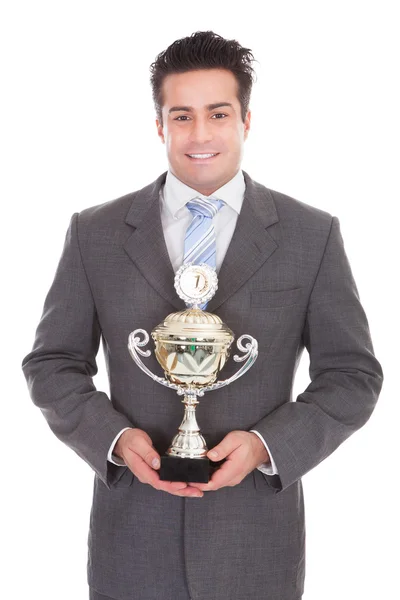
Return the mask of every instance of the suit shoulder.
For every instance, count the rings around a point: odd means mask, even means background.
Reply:
[[[78,214],[80,225],[84,227],[101,227],[104,225],[113,225],[113,223],[123,221],[132,203],[133,202],[138,191],[134,191],[117,198],[83,209]]]
[[[163,173],[153,182],[143,187],[116,198],[84,209],[79,212],[79,221],[85,224],[91,224],[101,226],[104,224],[124,221],[130,209],[132,204],[138,196],[147,198],[151,197],[156,187],[161,183],[165,177],[166,173]]]

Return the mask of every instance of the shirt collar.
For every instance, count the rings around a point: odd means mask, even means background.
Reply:
[[[203,198],[208,198],[187,185],[180,180],[168,169],[163,191],[164,202],[173,217],[177,220],[178,216],[177,213],[192,199],[196,196]],[[245,182],[242,170],[240,168],[235,176],[225,184],[214,192],[211,196],[221,199],[240,215],[245,189]]]

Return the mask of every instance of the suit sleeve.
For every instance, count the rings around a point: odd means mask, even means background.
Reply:
[[[101,331],[92,294],[82,261],[78,242],[78,212],[71,219],[60,260],[51,286],[46,297],[40,322],[37,328],[32,351],[22,360],[22,368],[33,403],[40,408],[50,428],[55,435],[87,462],[109,489],[119,480],[126,470],[107,461],[107,454],[113,439],[122,428],[134,426],[124,415],[115,410],[106,393],[96,390],[92,378],[97,372],[96,357],[99,347]]]
[[[302,338],[310,358],[309,373],[311,382],[304,392],[299,395],[295,402],[286,402],[253,426],[268,440],[279,474],[266,478],[278,493],[295,482],[326,458],[344,441],[367,422],[373,411],[383,383],[383,374],[381,366],[374,354],[367,318],[360,301],[359,295],[345,251],[338,218],[332,217],[331,228],[309,300]]]

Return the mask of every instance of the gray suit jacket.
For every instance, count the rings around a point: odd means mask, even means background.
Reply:
[[[133,363],[127,348],[128,333],[139,327],[150,332],[167,314],[186,308],[174,290],[174,274],[165,244],[159,211],[159,191],[167,173],[142,189],[115,200],[73,214],[55,277],[47,296],[32,351],[23,359],[23,369],[34,404],[40,407],[53,433],[88,463],[96,473],[88,539],[88,581],[97,591],[118,599],[165,599],[228,600],[239,599],[298,600],[303,592],[305,572],[305,522],[301,477],[330,455],[348,437],[367,422],[378,399],[383,380],[382,367],[375,357],[367,321],[344,249],[337,217],[258,184],[244,171],[246,189],[242,210],[219,274],[219,289],[206,309],[220,316],[237,336],[247,333],[259,340],[259,357],[250,371],[232,385],[206,394],[197,409],[198,422],[210,448],[231,431],[256,429],[266,438],[280,475],[268,476],[255,469],[239,485],[208,493],[198,500],[176,497],[139,482],[127,467],[116,466],[107,461],[107,452],[114,437],[123,427],[132,426],[146,430],[160,454],[165,452],[182,419],[182,405],[176,392],[154,382]],[[293,401],[291,387],[304,346],[310,354],[310,386]],[[103,343],[110,383],[110,398],[92,385],[100,339]],[[220,375],[228,379],[239,367],[231,358]],[[144,362],[154,372],[163,375],[153,353]]]

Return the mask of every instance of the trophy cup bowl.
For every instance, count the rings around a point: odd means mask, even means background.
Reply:
[[[209,300],[215,293],[217,282],[215,270],[207,264],[195,265],[188,263],[180,268],[175,277],[175,286],[180,297],[193,306],[182,311],[169,314],[151,333],[155,346],[155,356],[165,374],[165,379],[154,375],[142,362],[138,355],[147,356],[151,353],[140,349],[150,340],[147,332],[139,328],[129,335],[128,346],[131,356],[139,367],[148,375],[161,384],[176,390],[183,398],[185,409],[183,420],[165,455],[161,457],[160,480],[208,483],[210,475],[219,465],[215,462],[213,467],[207,457],[208,447],[196,421],[195,408],[205,391],[210,391],[229,384],[242,375],[251,367],[257,357],[257,342],[251,336],[243,335],[237,342],[238,348],[246,353],[242,357],[234,356],[234,361],[247,361],[237,373],[226,381],[217,381],[218,376],[230,355],[230,348],[234,338],[233,331],[216,315],[202,310],[198,305]],[[245,337],[251,342],[244,347],[241,342]],[[137,336],[138,332],[145,337],[142,341]]]
[[[214,383],[230,354],[229,349],[235,335],[222,321],[218,316],[196,308],[192,308],[168,315],[162,324],[156,327],[151,334],[155,344],[155,355],[167,378],[172,383],[199,388]]]

